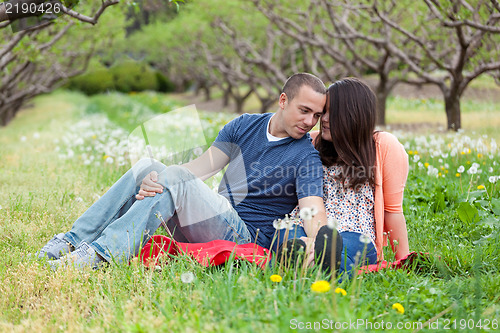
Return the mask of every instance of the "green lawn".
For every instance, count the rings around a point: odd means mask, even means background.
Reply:
[[[428,134],[395,131],[410,156],[410,173],[405,194],[404,210],[408,225],[411,250],[429,253],[430,260],[418,270],[390,270],[358,277],[350,283],[344,282],[340,287],[346,290],[346,295],[334,292],[336,285],[328,292],[316,293],[311,290],[312,282],[326,278],[314,270],[280,272],[279,268],[262,270],[247,263],[231,264],[221,268],[202,268],[187,257],[174,260],[160,270],[148,270],[133,260],[130,265],[113,265],[100,271],[52,270],[27,256],[38,250],[55,234],[69,229],[75,220],[129,168],[124,140],[134,126],[158,113],[166,112],[179,106],[167,97],[150,93],[126,95],[116,94],[88,97],[73,93],[60,92],[37,98],[34,106],[20,113],[9,126],[0,130],[0,278],[0,331],[37,331],[186,332],[277,332],[314,330],[360,332],[375,330],[394,332],[482,331],[487,332],[499,331],[500,309],[500,235],[499,152],[492,122],[478,123],[462,133]],[[408,119],[411,110],[434,112],[438,107],[422,102],[401,99],[391,102],[388,115],[396,119]],[[219,129],[235,115],[211,113],[199,113],[208,145],[214,139]],[[464,117],[479,118],[484,111],[485,119],[499,119],[499,105],[479,105],[482,111],[464,110]],[[189,122],[180,120],[172,131],[192,135]],[[182,283],[181,274],[192,272],[196,279],[191,283]],[[283,275],[282,282],[271,282],[272,274]],[[392,307],[399,302],[404,308],[404,315]],[[193,158],[191,154],[183,154],[179,160]],[[388,249],[385,254],[389,260],[394,257]],[[206,182],[215,188],[216,181]]]

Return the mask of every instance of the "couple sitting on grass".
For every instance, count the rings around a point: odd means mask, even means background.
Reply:
[[[38,258],[47,257],[53,267],[68,265],[96,268],[102,263],[127,261],[133,257],[155,232],[164,218],[176,241],[199,243],[220,239],[233,241],[239,244],[254,243],[277,252],[286,249],[292,253],[302,246],[310,262],[323,256],[323,269],[330,270],[330,248],[336,243],[337,250],[338,273],[348,272],[357,264],[372,264],[381,259],[388,237],[397,260],[409,254],[406,224],[402,209],[403,194],[408,172],[408,157],[403,147],[392,134],[375,131],[376,97],[370,88],[358,79],[348,78],[335,82],[327,89],[319,78],[307,73],[298,73],[287,80],[279,97],[279,108],[275,114],[245,114],[231,121],[221,130],[212,146],[197,159],[182,165],[166,166],[152,159],[141,159],[76,221],[69,232],[57,235],[38,252]],[[217,194],[202,182],[228,166]],[[289,232],[273,228],[273,221],[284,218],[289,213],[297,222]],[[309,219],[299,220],[299,209],[314,207],[315,215]],[[321,124],[319,133],[308,133],[319,120]],[[330,229],[326,221],[336,221],[337,234]]]

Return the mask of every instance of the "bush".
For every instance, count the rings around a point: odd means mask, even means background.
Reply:
[[[117,91],[127,93],[134,91],[135,92],[150,90],[152,91],[169,92],[174,90],[174,86],[172,82],[162,74],[151,67],[147,64],[138,62],[131,60],[126,60],[117,63],[109,68],[108,68],[97,62],[93,62],[89,65],[90,69],[87,73],[71,79],[65,87],[72,90],[78,90],[88,95],[92,95],[112,91]]]

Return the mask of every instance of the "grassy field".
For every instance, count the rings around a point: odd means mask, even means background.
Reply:
[[[464,118],[477,119],[473,126],[460,133],[394,132],[405,146],[410,158],[410,173],[405,194],[404,210],[408,225],[411,250],[429,253],[429,261],[421,263],[419,269],[389,270],[357,277],[350,283],[332,284],[330,291],[319,293],[310,290],[313,282],[328,278],[313,270],[304,273],[274,269],[261,270],[247,263],[231,264],[221,268],[202,268],[187,257],[174,260],[160,270],[146,269],[133,260],[130,265],[114,265],[99,271],[60,270],[53,272],[44,264],[30,258],[28,254],[36,252],[55,234],[69,229],[75,220],[127,170],[130,164],[124,142],[133,127],[158,113],[166,112],[179,106],[167,97],[149,93],[128,95],[114,94],[89,98],[75,93],[59,92],[36,99],[34,106],[24,111],[7,127],[0,129],[0,277],[0,331],[35,332],[67,331],[72,332],[148,332],[156,330],[167,332],[255,332],[332,331],[361,332],[375,330],[391,332],[500,331],[500,236],[499,151],[497,146],[500,104],[477,104],[464,111]],[[398,99],[390,100],[389,113],[391,124],[409,119],[410,110],[422,110],[420,120],[426,122],[438,107],[433,102]],[[228,114],[199,113],[208,144],[220,128],[235,115]],[[178,122],[173,134],[195,136],[188,122]],[[182,282],[181,275],[192,272],[194,279],[190,284]],[[270,276],[279,273],[284,279],[280,282],[272,282]],[[386,249],[386,259],[391,260],[394,255]],[[347,293],[334,293],[337,287],[343,288]],[[208,181],[214,188],[217,181]]]

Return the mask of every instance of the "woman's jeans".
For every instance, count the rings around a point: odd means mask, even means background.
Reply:
[[[174,238],[179,241],[198,242],[206,242],[218,239],[229,240],[241,244],[252,242],[252,238],[245,224],[226,198],[216,193],[187,169],[180,166],[166,166],[152,159],[143,159],[138,162],[124,175],[95,203],[80,217],[76,220],[72,228],[64,238],[77,248],[83,242],[87,243],[108,262],[115,260],[119,262],[126,261],[137,254],[161,224],[162,218],[171,230],[175,229]],[[153,170],[159,172],[158,183],[164,187],[163,192],[140,200],[135,199],[143,179]]]
[[[341,261],[338,273],[339,277],[343,273],[347,274],[350,278],[352,275],[352,270],[360,266],[378,263],[377,262],[377,253],[376,249],[372,243],[364,244],[360,239],[361,234],[356,232],[341,232],[340,235],[343,241],[343,249],[341,255]]]

